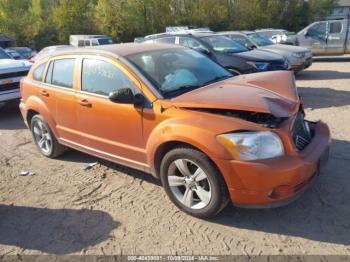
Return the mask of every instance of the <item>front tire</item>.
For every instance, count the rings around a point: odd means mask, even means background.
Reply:
[[[66,149],[65,147],[58,143],[58,142],[46,121],[45,120],[41,115],[37,115],[33,116],[30,122],[31,131],[33,136],[34,141],[41,154],[42,154],[47,157],[52,158],[58,157],[59,155],[63,154]]]
[[[168,196],[177,207],[183,211],[193,216],[201,218],[207,218],[212,217],[219,213],[227,204],[229,200],[226,185],[222,176],[210,159],[202,152],[192,148],[185,147],[176,148],[168,152],[163,158],[160,169],[160,173],[162,184]]]

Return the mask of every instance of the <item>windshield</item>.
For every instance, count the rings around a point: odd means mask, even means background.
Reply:
[[[248,49],[242,45],[225,36],[209,36],[205,37],[200,38],[212,48],[216,51],[221,52],[239,53],[248,51]]]
[[[171,98],[201,87],[208,84],[228,78],[233,76],[228,71],[205,56],[193,50],[182,48],[174,48],[170,49],[143,52],[127,56],[126,58],[136,66],[150,82],[152,82],[161,94],[166,98]]]
[[[113,44],[113,40],[110,38],[100,38],[99,40],[98,38],[99,45],[104,45]]]
[[[20,54],[20,55],[26,59],[28,59],[32,57],[32,50],[28,48],[29,49],[19,49],[15,51]]]
[[[10,59],[13,58],[4,51],[5,50],[0,49],[0,59]]]
[[[249,39],[256,43],[259,46],[264,46],[273,45],[274,43],[272,41],[258,33],[252,33],[247,35]]]

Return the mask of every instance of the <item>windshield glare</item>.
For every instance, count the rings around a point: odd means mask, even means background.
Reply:
[[[166,98],[171,98],[213,82],[219,81],[232,76],[228,71],[205,56],[193,50],[183,48],[179,49],[168,49],[144,52],[127,56],[127,59],[137,67],[149,81],[153,83],[160,93]]]
[[[260,34],[256,33],[252,33],[247,35],[249,39],[256,43],[259,46],[264,46],[273,45],[274,43],[272,41],[265,37]]]
[[[228,37],[224,36],[207,36],[209,37],[204,37],[201,39],[209,45],[216,51],[221,52],[227,52],[238,53],[248,51],[248,49],[239,43],[238,43],[234,41]]]

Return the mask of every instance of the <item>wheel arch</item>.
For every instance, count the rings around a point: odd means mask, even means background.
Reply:
[[[38,114],[42,115],[45,120],[56,137],[57,137],[56,126],[56,122],[53,117],[52,114],[44,102],[38,98],[34,96],[30,96],[32,97],[28,97],[25,103],[26,113],[25,120],[27,121],[29,128],[30,126],[30,121],[34,115]]]

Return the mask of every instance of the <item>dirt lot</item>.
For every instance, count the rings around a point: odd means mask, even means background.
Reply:
[[[31,135],[24,126],[17,108],[0,108],[0,254],[36,254],[40,253],[61,254],[201,254],[350,254],[350,62],[330,62],[328,63],[317,63],[297,77],[300,95],[304,96],[308,118],[314,120],[321,119],[330,125],[333,138],[330,161],[312,187],[297,201],[283,208],[264,210],[251,210],[234,208],[230,204],[218,218],[207,221],[192,218],[179,211],[170,203],[157,180],[145,174],[100,160],[98,165],[87,171],[82,170],[86,164],[97,161],[97,159],[72,150],[57,160],[48,160],[40,155],[32,142]],[[36,172],[35,176],[23,177],[18,175],[23,169]]]

